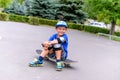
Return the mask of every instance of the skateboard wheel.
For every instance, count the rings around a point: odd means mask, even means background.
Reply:
[[[48,60],[50,60],[46,57],[43,59]]]
[[[63,67],[70,67],[70,64],[63,63]]]
[[[67,67],[70,67],[70,64],[66,64]]]

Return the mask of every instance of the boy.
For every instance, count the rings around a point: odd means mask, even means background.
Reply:
[[[67,30],[67,26],[66,22],[62,21],[58,21],[55,27],[56,27],[56,32],[58,32],[54,34],[48,39],[50,40],[46,41],[42,44],[43,48],[42,52],[39,57],[37,61],[31,62],[30,65],[34,65],[32,66],[39,64],[39,66],[42,66],[44,57],[47,55],[50,57],[57,59],[56,60],[56,67],[57,69],[55,70],[62,70],[62,65],[61,60],[65,60],[67,58],[68,54],[68,49],[67,51],[68,45],[68,38],[66,34],[65,34]]]

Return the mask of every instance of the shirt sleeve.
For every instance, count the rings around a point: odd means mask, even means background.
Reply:
[[[68,43],[68,38],[66,34],[62,37],[64,38],[66,43]]]
[[[51,36],[50,37],[48,40],[49,41],[53,41],[55,38],[55,34]]]

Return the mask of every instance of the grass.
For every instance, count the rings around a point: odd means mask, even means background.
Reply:
[[[99,33],[96,35],[100,36],[103,36],[111,40],[118,41],[120,41],[120,37],[119,36],[111,35],[103,33]]]
[[[113,37],[112,40],[119,41],[120,41],[120,37]]]

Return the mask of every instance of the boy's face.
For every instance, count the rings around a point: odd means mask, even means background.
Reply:
[[[67,30],[67,28],[60,26],[61,27],[57,27],[56,30],[58,34],[58,36],[62,36]]]

